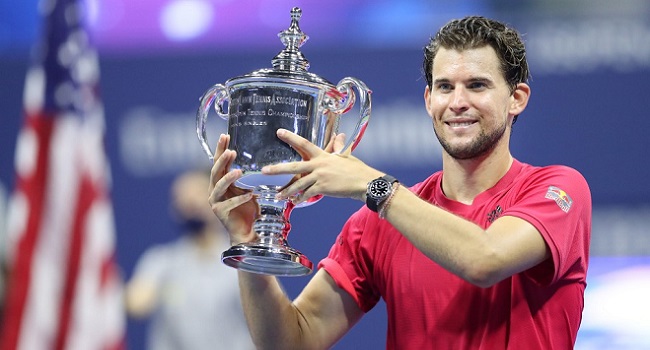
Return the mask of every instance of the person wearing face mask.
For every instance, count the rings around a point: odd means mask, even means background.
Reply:
[[[174,241],[153,246],[146,250],[137,263],[132,277],[126,286],[125,301],[128,314],[135,318],[151,317],[146,349],[155,350],[188,349],[196,350],[220,348],[229,349],[253,349],[241,307],[236,271],[222,264],[220,260],[221,252],[229,247],[228,235],[224,228],[214,216],[204,196],[209,183],[209,174],[201,171],[189,171],[178,175],[171,187],[172,218],[182,235]]]

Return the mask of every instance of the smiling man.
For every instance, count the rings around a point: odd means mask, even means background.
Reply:
[[[532,91],[527,83],[529,74],[524,45],[518,33],[502,23],[481,17],[468,17],[445,24],[425,48],[424,71],[427,82],[423,98],[436,135],[443,148],[443,169],[408,189],[396,179],[350,155],[323,150],[287,130],[278,130],[278,137],[299,151],[304,161],[264,167],[265,174],[303,174],[278,195],[299,202],[316,195],[352,198],[367,203],[347,220],[328,256],[320,262],[318,271],[296,300],[289,301],[275,277],[239,272],[240,287],[250,330],[259,349],[321,349],[330,347],[383,297],[388,311],[387,349],[573,349],[582,314],[591,228],[591,194],[583,175],[566,166],[535,167],[512,158],[509,142],[513,124],[526,107]],[[250,229],[257,212],[252,195],[232,187],[242,171],[229,169],[236,152],[226,149],[229,137],[222,134],[217,147],[209,198],[214,213],[229,230],[232,243],[251,241],[256,234]],[[344,140],[337,136],[333,151],[339,150]]]

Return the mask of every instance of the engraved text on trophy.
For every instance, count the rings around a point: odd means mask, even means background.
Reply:
[[[262,87],[235,90],[232,94],[229,106],[229,133],[231,137],[229,148],[237,151],[237,158],[234,163],[238,165],[245,171],[260,171],[263,166],[271,164],[301,160],[299,154],[276,136],[276,131],[281,128],[287,129],[304,136],[311,130],[312,116],[314,105],[314,99],[311,95],[289,89]]]

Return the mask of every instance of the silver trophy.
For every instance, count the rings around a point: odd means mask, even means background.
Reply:
[[[206,91],[200,100],[200,106],[197,112],[197,134],[203,148],[212,161],[214,156],[207,140],[206,129],[207,116],[213,104],[217,115],[227,121],[230,140],[228,148],[238,153],[231,167],[242,170],[243,176],[234,184],[238,187],[253,191],[261,212],[253,227],[258,236],[257,240],[233,246],[222,254],[222,260],[225,264],[245,271],[280,276],[299,276],[311,273],[313,265],[302,253],[288,245],[287,238],[290,228],[289,217],[294,205],[290,200],[276,200],[275,195],[292,181],[293,175],[263,175],[260,170],[267,165],[298,161],[302,160],[301,156],[291,147],[276,136],[276,131],[281,128],[288,129],[309,140],[324,150],[338,131],[340,117],[353,107],[358,93],[360,112],[358,120],[343,149],[354,148],[361,138],[366,127],[371,111],[370,91],[363,82],[351,77],[344,78],[336,85],[308,71],[309,63],[298,49],[308,38],[299,27],[301,11],[298,7],[291,9],[291,23],[288,29],[278,34],[285,47],[272,61],[273,68],[259,70],[227,80],[224,84],[216,84]],[[319,200],[321,196],[316,196],[296,207],[307,206]]]

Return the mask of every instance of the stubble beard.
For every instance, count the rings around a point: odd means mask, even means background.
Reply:
[[[488,133],[486,133],[483,129],[480,134],[468,145],[455,146],[451,144],[445,139],[441,137],[436,130],[435,125],[433,129],[442,147],[448,155],[457,160],[466,160],[476,158],[484,155],[494,149],[499,142],[504,136],[506,129],[506,122],[504,124]]]

